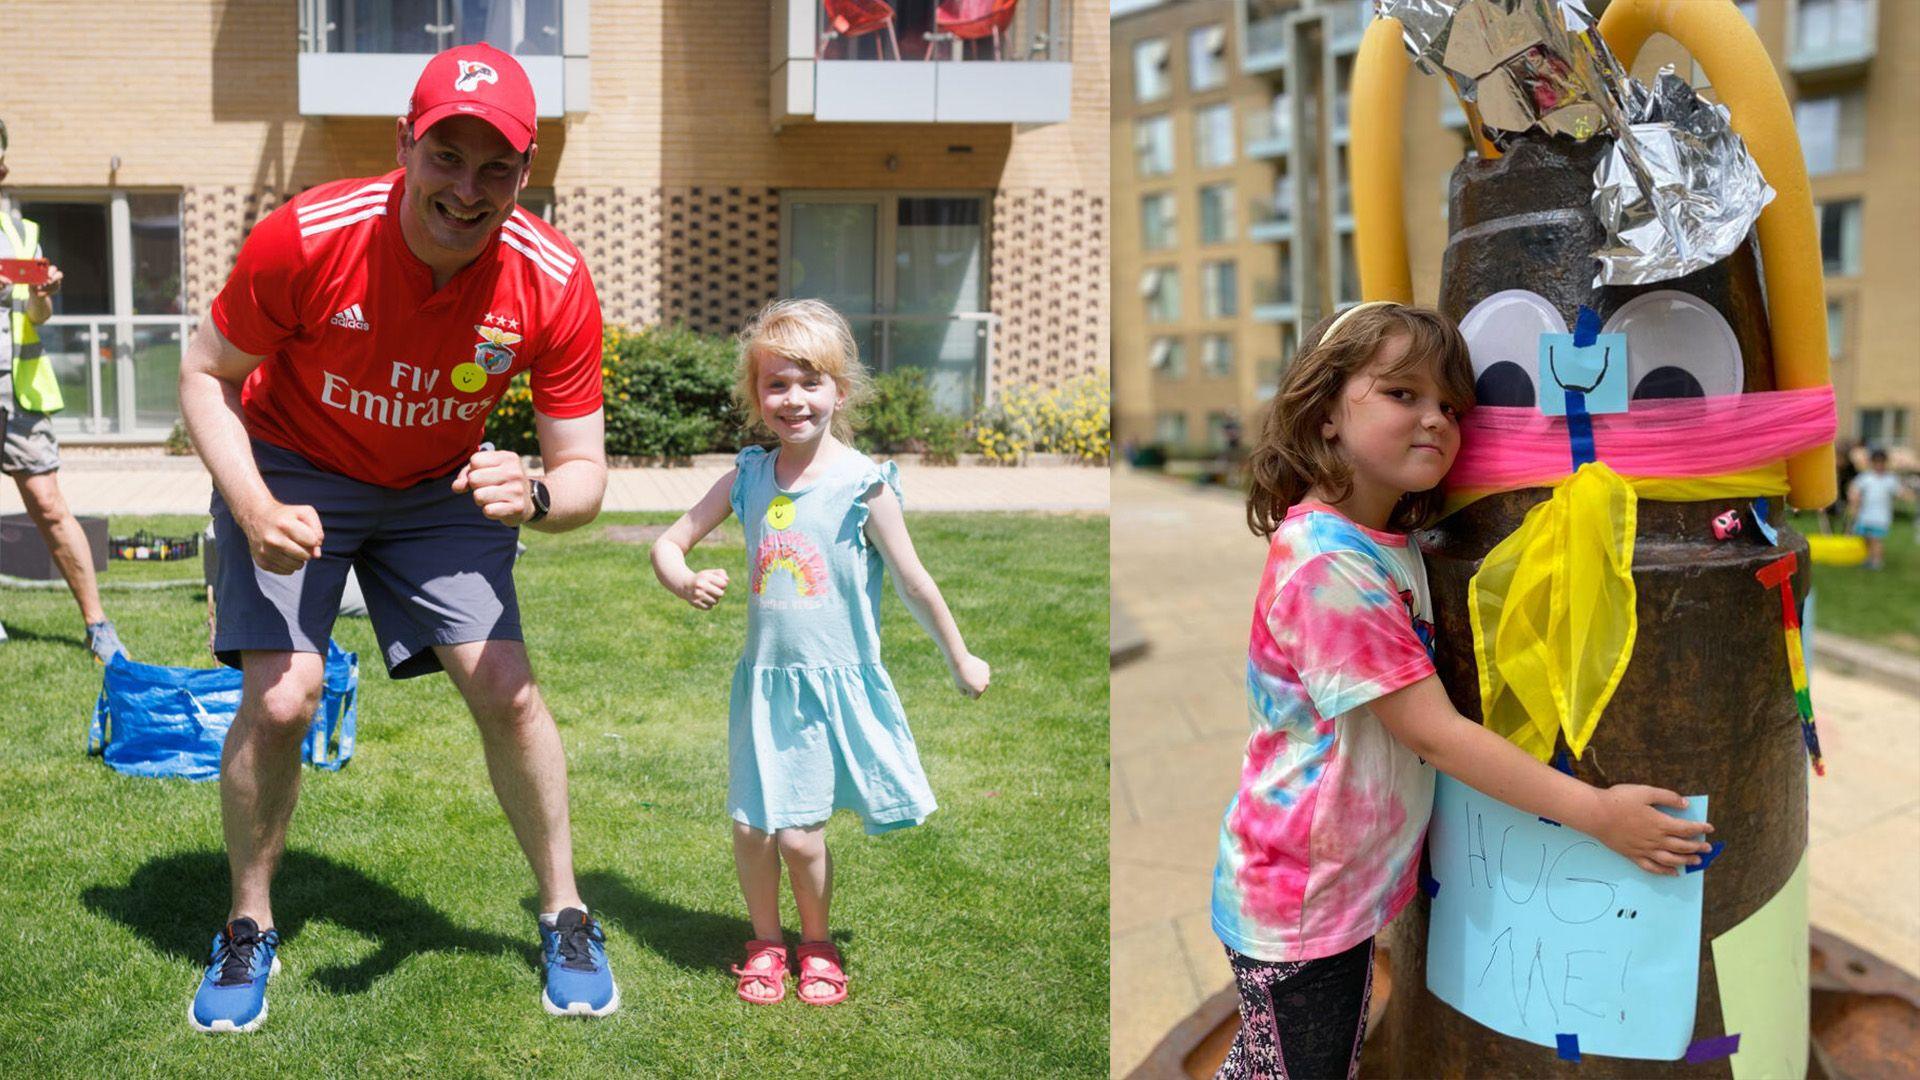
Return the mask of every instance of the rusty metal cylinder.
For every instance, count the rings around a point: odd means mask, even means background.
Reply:
[[[1808,766],[1789,669],[1779,592],[1763,587],[1755,573],[1789,552],[1798,557],[1793,594],[1803,600],[1809,584],[1806,541],[1782,526],[1777,548],[1755,534],[1716,542],[1711,520],[1747,500],[1663,504],[1641,499],[1633,561],[1639,632],[1624,676],[1574,774],[1591,784],[1641,783],[1710,796],[1710,818],[1726,848],[1705,872],[1693,1040],[1724,1033],[1711,940],[1751,916],[1786,884],[1806,848]],[[1748,391],[1773,388],[1765,308],[1750,246],[1695,274],[1658,285],[1592,290],[1593,260],[1601,229],[1588,210],[1594,161],[1608,149],[1604,137],[1578,145],[1566,140],[1525,139],[1500,160],[1463,162],[1451,187],[1450,240],[1443,263],[1442,309],[1458,321],[1481,299],[1506,289],[1527,289],[1550,301],[1572,327],[1579,304],[1594,306],[1603,319],[1633,296],[1654,287],[1690,292],[1721,312],[1741,344]],[[1425,988],[1430,900],[1419,894],[1381,939],[1391,953],[1392,990],[1380,1032],[1388,1074],[1409,1077],[1462,1076],[1729,1076],[1726,1059],[1698,1063],[1587,1056],[1579,1063],[1560,1059],[1555,1049],[1502,1035],[1449,1006]],[[1458,710],[1480,719],[1477,672],[1468,613],[1468,581],[1492,547],[1512,532],[1549,491],[1539,488],[1493,495],[1471,504],[1422,536],[1436,617],[1439,671]]]

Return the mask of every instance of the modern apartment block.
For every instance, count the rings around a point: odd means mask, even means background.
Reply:
[[[1228,416],[1251,428],[1306,327],[1359,298],[1348,188],[1348,95],[1359,38],[1372,14],[1372,0],[1138,0],[1114,4],[1114,138],[1115,438],[1196,450],[1219,449]],[[1920,4],[1893,0],[1742,0],[1736,5],[1758,29],[1793,103],[1822,228],[1840,435],[1880,445],[1914,447],[1920,403],[1920,309],[1911,299],[1920,271],[1920,197],[1911,182],[1920,136],[1909,112],[1920,93]],[[1410,75],[1403,147],[1409,252],[1417,302],[1434,303],[1447,232],[1447,179],[1471,146],[1459,105],[1440,79]],[[1646,80],[1665,65],[1705,82],[1682,48],[1657,37],[1637,59],[1633,73]],[[1239,293],[1232,318],[1208,301],[1224,262]],[[1240,211],[1231,238],[1222,240],[1208,209],[1226,202]],[[1218,341],[1231,341],[1231,365],[1203,361],[1225,355]],[[1216,76],[1215,47],[1229,60]]]
[[[177,418],[174,390],[180,346],[223,283],[248,228],[285,199],[321,181],[383,172],[395,166],[395,121],[427,56],[451,45],[484,39],[517,55],[534,82],[541,116],[533,179],[523,201],[580,246],[609,321],[634,326],[666,321],[726,334],[775,296],[825,297],[850,314],[872,367],[923,367],[946,408],[969,413],[1009,384],[1044,384],[1104,370],[1109,359],[1106,10],[1095,0],[1002,0],[978,11],[927,0],[295,0],[187,0],[163,5],[119,0],[14,0],[5,6],[9,37],[32,44],[31,61],[0,70],[0,114],[11,133],[9,195],[43,227],[43,244],[68,277],[45,337],[69,404],[55,424],[70,441],[145,441],[165,437]]]

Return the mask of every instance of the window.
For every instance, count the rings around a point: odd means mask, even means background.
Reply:
[[[332,0],[312,5],[324,12],[326,52],[433,54],[453,46],[484,41],[512,54],[558,56],[562,50],[563,0],[389,0]],[[303,12],[303,29],[309,23]]]
[[[1183,379],[1187,372],[1185,344],[1180,338],[1165,337],[1154,339],[1150,348],[1149,367],[1160,378],[1171,381]]]
[[[1203,317],[1211,319],[1230,318],[1237,316],[1237,279],[1236,264],[1230,260],[1206,263],[1202,268],[1203,294]]]
[[[1736,5],[1740,13],[1750,25],[1757,27],[1758,23],[1758,14],[1759,0],[1736,0]]]
[[[1221,411],[1212,411],[1207,415],[1207,444],[1212,451],[1219,452],[1237,448],[1241,434],[1239,422],[1231,412]]]
[[[1175,206],[1173,193],[1158,193],[1144,196],[1142,200],[1142,249],[1150,251],[1171,248],[1176,244],[1175,225]]]
[[[1224,378],[1231,377],[1233,365],[1233,340],[1227,335],[1208,335],[1202,339],[1202,348],[1201,355],[1202,369],[1209,377]]]
[[[1194,132],[1197,164],[1201,168],[1213,168],[1232,165],[1235,154],[1235,134],[1233,128],[1233,113],[1231,104],[1222,103],[1196,110],[1194,116]]]
[[[1798,0],[1795,20],[1793,49],[1797,53],[1817,54],[1852,51],[1871,43],[1873,36],[1871,0]]]
[[[1802,145],[1809,175],[1859,170],[1863,165],[1865,136],[1865,95],[1857,91],[1803,98],[1794,105],[1794,120]]]
[[[1232,241],[1234,232],[1233,205],[1235,190],[1231,183],[1204,186],[1199,190],[1200,238],[1202,244],[1226,243]]]
[[[847,315],[862,357],[875,373],[914,368],[924,371],[936,406],[945,412],[970,416],[985,392],[993,341],[982,329],[987,323],[987,200],[977,195],[930,195],[835,191],[790,193],[782,199],[780,286],[782,296],[825,300]]]
[[[1828,337],[1830,358],[1835,359],[1844,357],[1846,353],[1846,305],[1837,300],[1829,299],[1827,303]]]
[[[1226,56],[1226,30],[1224,25],[1216,24],[1190,30],[1188,36],[1188,54],[1190,85],[1193,92],[1207,91],[1225,85],[1227,77]]]
[[[518,205],[527,213],[551,224],[554,222],[555,192],[553,188],[539,188],[529,187],[522,190],[517,198]]]
[[[1858,199],[1818,204],[1816,208],[1824,273],[1829,275],[1850,276],[1858,273],[1860,268],[1861,224],[1861,205]]]
[[[1146,302],[1146,314],[1148,322],[1163,323],[1177,321],[1180,317],[1180,294],[1177,269],[1170,267],[1150,267],[1143,274],[1141,290]]]
[[[1135,43],[1133,52],[1135,100],[1144,103],[1158,100],[1166,96],[1170,88],[1169,68],[1170,50],[1167,40],[1155,38],[1143,40]]]
[[[1871,448],[1882,449],[1905,444],[1908,440],[1907,409],[1895,407],[1860,408],[1856,413],[1857,436]]]
[[[1182,413],[1170,412],[1159,414],[1156,421],[1156,440],[1163,445],[1176,447],[1185,446],[1187,439],[1186,416]]]
[[[1276,176],[1271,203],[1271,220],[1282,223],[1291,222],[1293,215],[1293,185],[1290,173],[1282,172]]]
[[[180,196],[172,193],[114,191],[40,198],[26,192],[17,195],[19,213],[41,225],[41,248],[65,276],[62,291],[53,298],[54,316],[39,329],[45,354],[49,357],[67,407],[52,420],[57,434],[164,436],[179,418],[177,391],[180,354],[192,329],[192,316],[185,307]]]
[[[1172,120],[1168,115],[1137,120],[1135,126],[1136,175],[1143,177],[1164,175],[1172,171],[1174,158]]]

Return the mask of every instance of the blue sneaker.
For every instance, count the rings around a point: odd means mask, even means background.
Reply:
[[[190,1007],[189,1020],[201,1032],[250,1032],[261,1026],[268,1013],[266,990],[269,977],[281,969],[276,953],[281,939],[276,930],[260,931],[253,919],[243,917],[227,925],[213,940],[212,957]]]
[[[621,1001],[604,950],[605,933],[583,909],[568,908],[560,911],[554,925],[540,924],[545,965],[545,984],[541,1002],[549,1015],[605,1016],[617,1010]]]

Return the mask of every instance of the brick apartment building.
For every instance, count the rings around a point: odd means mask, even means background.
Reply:
[[[178,350],[225,280],[246,231],[265,213],[312,184],[392,169],[395,121],[428,54],[454,44],[483,39],[517,54],[540,99],[539,154],[524,203],[553,222],[583,250],[609,321],[634,326],[669,320],[725,334],[775,296],[822,296],[847,310],[874,367],[924,366],[942,403],[964,413],[1010,384],[1049,384],[1105,369],[1108,356],[1108,13],[1098,0],[1016,0],[985,20],[947,26],[932,0],[897,0],[889,17],[868,23],[838,0],[9,0],[5,28],[37,61],[0,70],[0,113],[11,133],[9,196],[44,227],[43,244],[68,277],[44,336],[69,404],[55,424],[69,441],[157,441],[174,426]]]

